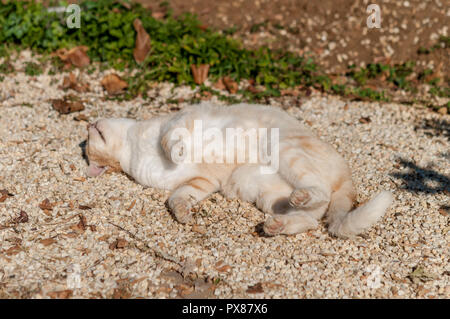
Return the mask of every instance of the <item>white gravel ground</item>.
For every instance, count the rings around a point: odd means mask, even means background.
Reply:
[[[450,117],[401,105],[343,101],[339,98],[322,96],[315,93],[297,103],[286,101],[282,107],[311,127],[322,138],[332,143],[350,163],[361,203],[383,189],[393,190],[396,201],[381,221],[363,235],[349,240],[332,238],[323,225],[312,231],[294,236],[264,237],[259,227],[266,217],[252,205],[244,202],[227,200],[217,194],[202,203],[194,225],[182,225],[173,220],[164,203],[169,193],[139,185],[123,174],[111,174],[85,179],[86,164],[80,144],[87,138],[86,122],[72,119],[79,114],[59,115],[48,100],[68,94],[60,88],[64,74],[30,77],[19,71],[0,82],[0,190],[5,189],[14,196],[4,195],[0,203],[0,297],[62,298],[117,297],[172,298],[176,297],[269,298],[450,298],[449,237]],[[78,94],[86,103],[85,115],[92,120],[99,116],[129,116],[143,119],[166,112],[177,105],[164,103],[167,99],[188,98],[195,93],[185,87],[173,89],[167,84],[158,85],[151,91],[152,101],[135,100],[126,102],[107,101],[99,81],[107,72],[81,76],[91,86],[91,92]],[[27,214],[28,222],[15,221],[22,211]],[[23,52],[20,62],[33,58]],[[51,207],[39,206],[47,198]]]

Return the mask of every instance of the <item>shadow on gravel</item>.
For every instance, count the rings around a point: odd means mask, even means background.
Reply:
[[[87,164],[88,162],[88,158],[86,152],[87,140],[82,141],[79,145],[79,146],[82,152],[82,157],[86,162]]]
[[[421,131],[426,135],[430,137],[437,136],[443,137],[450,141],[450,122],[446,120],[442,119],[427,119],[422,121],[422,122],[415,126],[415,130],[417,131]]]
[[[401,179],[406,185],[401,188],[414,192],[418,192],[437,193],[446,192],[450,193],[450,178],[447,176],[440,174],[440,173],[428,168],[423,168],[418,166],[414,163],[410,161],[404,159],[400,159],[400,163],[404,168],[405,172],[397,172],[389,174],[393,177],[397,179]]]

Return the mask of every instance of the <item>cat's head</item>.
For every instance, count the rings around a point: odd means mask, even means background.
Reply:
[[[86,152],[89,162],[89,166],[87,170],[87,175],[91,177],[99,176],[107,170],[120,171],[122,170],[120,163],[121,158],[123,158],[125,149],[128,129],[136,122],[134,120],[121,118],[123,119],[102,119],[88,125],[88,137],[86,147]]]

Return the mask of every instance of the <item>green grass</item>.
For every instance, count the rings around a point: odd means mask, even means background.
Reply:
[[[265,47],[254,50],[245,49],[240,42],[229,36],[238,30],[233,28],[219,32],[204,27],[195,16],[187,14],[174,18],[167,2],[160,3],[168,12],[162,21],[153,18],[150,11],[138,4],[124,5],[114,0],[82,0],[79,4],[81,8],[81,29],[69,29],[64,22],[68,14],[49,13],[42,4],[33,2],[12,1],[0,2],[0,56],[8,56],[12,47],[16,49],[29,48],[44,55],[43,61],[51,63],[48,73],[53,74],[63,69],[63,63],[48,54],[62,48],[69,48],[80,45],[89,47],[88,54],[92,61],[100,62],[100,68],[112,67],[121,70],[129,71],[134,70],[133,75],[126,78],[129,85],[128,89],[120,98],[129,99],[141,94],[144,98],[151,82],[167,81],[177,84],[195,85],[190,66],[194,64],[210,64],[209,79],[214,81],[224,76],[229,76],[236,81],[244,79],[253,80],[255,84],[264,87],[263,92],[254,92],[247,90],[238,91],[248,101],[257,101],[270,97],[279,97],[283,89],[298,87],[304,88],[313,87],[322,91],[357,99],[381,101],[388,101],[389,97],[383,89],[377,90],[367,86],[368,82],[376,79],[402,90],[414,91],[414,84],[411,77],[415,71],[415,63],[409,62],[393,66],[376,63],[369,64],[363,68],[350,67],[346,76],[350,83],[336,84],[328,74],[319,68],[312,58],[298,55],[284,51],[271,50]],[[151,50],[143,64],[137,64],[133,57],[136,34],[132,24],[136,18],[140,19],[151,40]],[[430,93],[440,96],[450,96],[448,87],[438,86],[442,79],[430,79]],[[40,75],[43,71],[43,67],[29,62],[24,69],[27,75]],[[206,90],[222,99],[232,102],[237,99],[222,95],[219,91],[201,86],[201,92]],[[442,36],[433,48],[449,48],[449,39]],[[421,83],[432,74],[432,71],[425,71],[417,76],[417,81]],[[0,73],[5,74],[12,72],[8,66],[1,65]],[[250,32],[256,32],[268,22],[252,26]],[[94,70],[92,65],[85,69],[88,73]],[[62,1],[61,5],[68,5]]]

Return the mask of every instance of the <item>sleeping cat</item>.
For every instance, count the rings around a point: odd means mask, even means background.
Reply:
[[[318,226],[318,222],[325,214],[330,233],[339,237],[350,237],[362,232],[382,217],[392,201],[391,192],[383,191],[363,206],[351,211],[355,198],[355,194],[348,165],[333,147],[314,136],[294,118],[281,110],[270,106],[239,104],[227,107],[204,103],[187,107],[177,113],[157,117],[144,121],[137,121],[129,119],[103,119],[89,125],[86,151],[89,159],[88,176],[98,176],[108,169],[123,171],[143,185],[173,191],[168,200],[169,207],[179,222],[186,223],[192,219],[191,207],[217,190],[229,198],[236,198],[255,203],[258,208],[270,215],[262,227],[268,235],[300,233]],[[250,143],[250,133],[244,142],[237,146],[231,145],[236,152],[226,161],[215,156],[213,161],[207,159],[204,153],[200,154],[200,161],[193,161],[190,152],[193,142],[180,132],[189,132],[194,137],[197,123],[202,123],[202,131],[214,130],[215,134],[200,135],[200,145],[216,146],[218,142],[210,137],[225,136],[228,128],[237,128],[248,132],[253,129],[268,129],[276,133],[262,140],[271,151],[272,160],[277,162],[276,171],[267,172],[267,162],[260,153],[250,162],[248,152],[240,162],[236,155]],[[222,148],[226,152],[229,144],[225,143],[209,154],[216,155]]]

